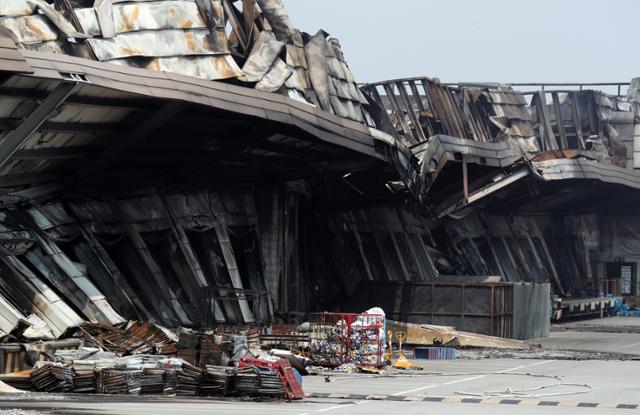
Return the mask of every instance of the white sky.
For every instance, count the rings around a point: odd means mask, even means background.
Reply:
[[[438,77],[445,82],[477,81],[516,82],[626,82],[635,76],[640,76],[640,0],[352,0],[283,0],[295,26],[303,31],[313,33],[322,28],[340,40],[349,64],[359,83],[414,76]]]

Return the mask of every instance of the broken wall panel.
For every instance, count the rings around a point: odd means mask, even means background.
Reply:
[[[82,324],[85,320],[79,315],[58,295],[43,281],[26,267],[14,256],[3,256],[0,267],[3,271],[2,283],[4,290],[20,307],[26,313],[35,313],[44,321],[55,336],[59,336],[70,328]]]

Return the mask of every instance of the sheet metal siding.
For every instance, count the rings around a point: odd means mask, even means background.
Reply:
[[[116,34],[148,30],[183,29],[201,29],[206,28],[206,24],[195,3],[190,1],[172,0],[160,2],[119,4],[113,5],[113,14],[114,26]],[[74,9],[85,34],[92,36],[102,36],[98,17],[94,8]]]
[[[619,184],[640,190],[640,172],[589,160],[580,160],[560,159],[532,163],[535,173],[536,171],[543,180],[585,179],[598,180],[609,183]]]
[[[140,56],[149,57],[164,57],[198,55],[214,55],[227,53],[226,46],[226,38],[213,36],[206,30],[165,30],[159,33],[151,32],[135,32],[122,34],[112,39],[92,39],[88,40],[99,60],[106,61],[119,58]]]

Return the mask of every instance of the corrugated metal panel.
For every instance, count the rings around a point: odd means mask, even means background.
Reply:
[[[28,43],[57,40],[58,36],[58,32],[54,25],[50,23],[49,19],[44,16],[38,15],[33,15],[29,16],[0,18],[0,27],[6,30],[13,35],[16,40],[21,43]]]
[[[108,62],[115,64],[153,70],[157,71],[177,73],[183,75],[196,77],[209,80],[218,80],[238,77],[242,74],[242,70],[238,66],[233,58],[229,55],[217,55],[213,56],[184,56],[160,58],[134,58],[116,59]]]
[[[7,334],[11,332],[17,325],[20,321],[25,319],[25,316],[18,310],[8,301],[4,297],[0,295],[0,330],[3,334]]]
[[[29,15],[34,13],[35,9],[35,4],[27,0],[2,0],[0,3],[0,15],[5,16],[24,16]]]
[[[242,69],[244,76],[244,80],[248,82],[258,82],[268,73],[278,56],[286,44],[277,40],[272,32],[262,31],[252,51]]]
[[[257,89],[267,92],[277,92],[293,74],[292,68],[279,58],[278,58],[268,73],[260,80],[256,86]]]
[[[503,104],[518,105],[527,106],[527,101],[521,93],[516,93],[512,91],[507,91],[503,90],[496,92],[489,90],[488,94],[492,103],[497,104]]]
[[[206,28],[206,24],[199,11],[197,5],[193,2],[181,0],[172,0],[160,2],[139,3],[117,4],[113,6],[113,16],[115,24],[115,30],[117,34],[145,30],[186,29],[193,29]],[[94,8],[74,9],[84,32],[91,36],[102,36],[96,12]]]
[[[168,57],[198,55],[213,55],[227,53],[225,34],[211,36],[207,30],[165,30],[157,32],[134,32],[121,34],[112,39],[102,39],[94,38],[88,40],[98,59],[102,61],[107,61],[120,58],[139,56],[150,57]]]
[[[612,165],[597,162],[589,160],[573,159],[558,159],[532,163],[535,172],[545,180],[584,179],[598,180],[609,183],[619,184],[638,189],[640,189],[640,172],[635,171]]]

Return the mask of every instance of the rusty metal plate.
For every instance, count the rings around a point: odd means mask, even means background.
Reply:
[[[46,17],[39,15],[33,15],[29,16],[11,17],[0,18],[0,27],[5,29],[13,35],[16,41],[23,43],[31,43],[56,40],[58,37],[58,32]]]
[[[210,36],[208,30],[166,30],[155,32],[151,31],[124,33],[119,35],[112,39],[92,39],[88,40],[95,53],[98,60],[103,61],[135,56],[158,57],[166,57],[200,55],[214,55],[227,53],[226,42],[226,37],[224,33],[215,33]]]
[[[135,3],[117,4],[113,6],[113,14],[116,34],[147,30],[184,29],[198,29],[205,28],[206,24],[195,3],[183,0],[146,3]],[[96,12],[93,8],[75,9],[78,19],[84,32],[92,36],[98,36],[102,35]]]
[[[33,14],[35,11],[35,5],[26,0],[2,0],[0,3],[0,15],[5,16],[24,16]]]
[[[242,74],[241,70],[237,65],[234,59],[229,55],[221,55],[219,56],[202,56],[180,57],[154,58],[150,59],[142,58],[129,58],[113,60],[109,62],[125,66],[130,66],[164,72],[169,72],[211,80],[217,80],[237,77]]]

